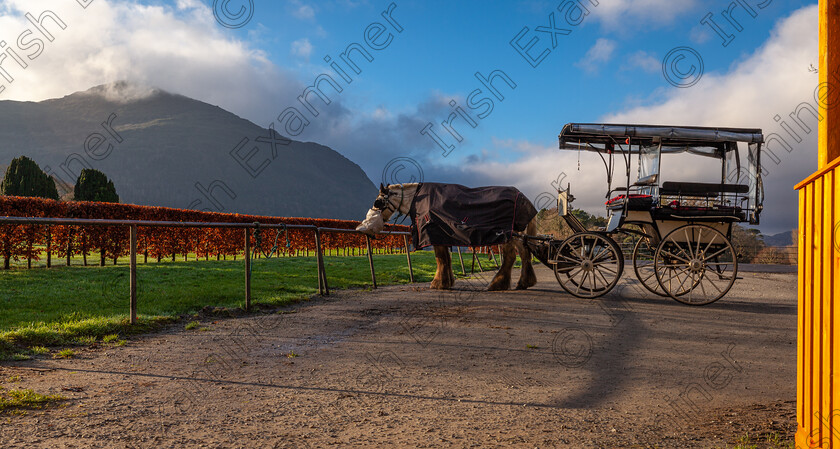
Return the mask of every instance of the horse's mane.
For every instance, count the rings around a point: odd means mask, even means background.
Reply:
[[[407,190],[416,189],[419,185],[419,183],[406,183],[402,184],[391,184],[387,186],[388,190],[398,190],[403,189]]]

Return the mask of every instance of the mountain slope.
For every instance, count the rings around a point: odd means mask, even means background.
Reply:
[[[793,239],[792,230],[770,235],[765,235],[763,239],[765,243],[770,246],[790,246],[794,244]]]
[[[182,96],[151,89],[145,90],[126,83],[114,83],[64,97],[36,103],[30,102],[0,101],[0,164],[6,164],[16,156],[27,155],[60,181],[72,187],[80,170],[85,166],[101,170],[113,180],[122,201],[126,203],[265,215],[357,219],[363,218],[378,191],[359,166],[332,149],[315,143],[292,141],[287,145],[278,145],[275,158],[270,144],[255,140],[269,138],[269,131],[218,107]],[[255,178],[230,154],[245,138],[248,142],[237,151],[243,160],[252,152],[248,163],[254,170],[267,162],[267,166]],[[111,118],[111,129],[106,123]]]

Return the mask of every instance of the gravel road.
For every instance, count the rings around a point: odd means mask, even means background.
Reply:
[[[752,435],[774,432],[791,439],[794,424],[796,340],[796,274],[745,272],[726,298],[706,307],[688,307],[643,291],[628,272],[614,293],[597,300],[582,300],[563,293],[549,270],[537,266],[539,283],[529,291],[483,292],[490,274],[469,281],[459,280],[453,292],[430,291],[426,285],[393,286],[370,291],[345,291],[293,305],[277,313],[234,318],[202,317],[202,329],[184,330],[182,323],[155,334],[134,338],[125,346],[83,348],[75,359],[41,359],[0,365],[0,383],[9,388],[32,388],[41,393],[63,394],[69,400],[60,406],[0,417],[0,447],[9,448],[116,448],[363,447],[404,446],[422,447],[721,448],[749,431]],[[20,376],[20,382],[7,383],[9,376]]]

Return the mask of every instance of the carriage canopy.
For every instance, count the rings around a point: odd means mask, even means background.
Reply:
[[[661,153],[680,153],[685,152],[710,157],[725,158],[726,154],[737,149],[737,143],[759,144],[764,142],[762,129],[744,128],[722,128],[683,126],[600,124],[569,123],[565,125],[559,137],[560,149],[583,150],[606,153],[617,152],[639,153],[640,148],[653,147],[661,147]]]
[[[716,159],[720,161],[720,183],[715,186],[705,186],[706,190],[715,189],[723,195],[733,188],[746,190],[745,194],[738,198],[738,206],[748,212],[750,224],[757,224],[763,201],[760,158],[761,147],[764,141],[763,130],[756,128],[728,128],[716,127],[616,124],[570,123],[564,126],[559,136],[559,149],[597,152],[604,160],[607,170],[608,198],[615,195],[616,189],[612,189],[615,156],[621,155],[628,175],[627,184],[620,193],[648,194],[658,198],[660,191],[660,164],[663,155],[686,154]],[[638,162],[638,177],[634,183],[629,178],[631,160],[634,156]],[[684,180],[680,180],[680,187],[699,187],[700,185],[689,186]],[[742,152],[746,157],[746,164],[742,167]],[[744,144],[740,147],[746,151],[739,151],[739,144]]]

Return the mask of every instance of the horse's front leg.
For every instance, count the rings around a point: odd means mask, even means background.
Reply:
[[[502,245],[502,264],[497,273],[492,280],[488,288],[489,291],[507,290],[510,288],[511,278],[511,271],[516,259],[516,249],[512,242],[508,242]]]
[[[522,290],[533,286],[537,283],[536,274],[531,261],[532,256],[530,251],[524,243],[524,242],[517,240],[515,244],[520,255],[521,265],[520,277],[516,287],[517,290]]]
[[[430,288],[433,289],[450,289],[454,283],[454,277],[451,266],[451,253],[448,246],[434,245],[434,251],[437,264],[435,276],[431,283]]]

